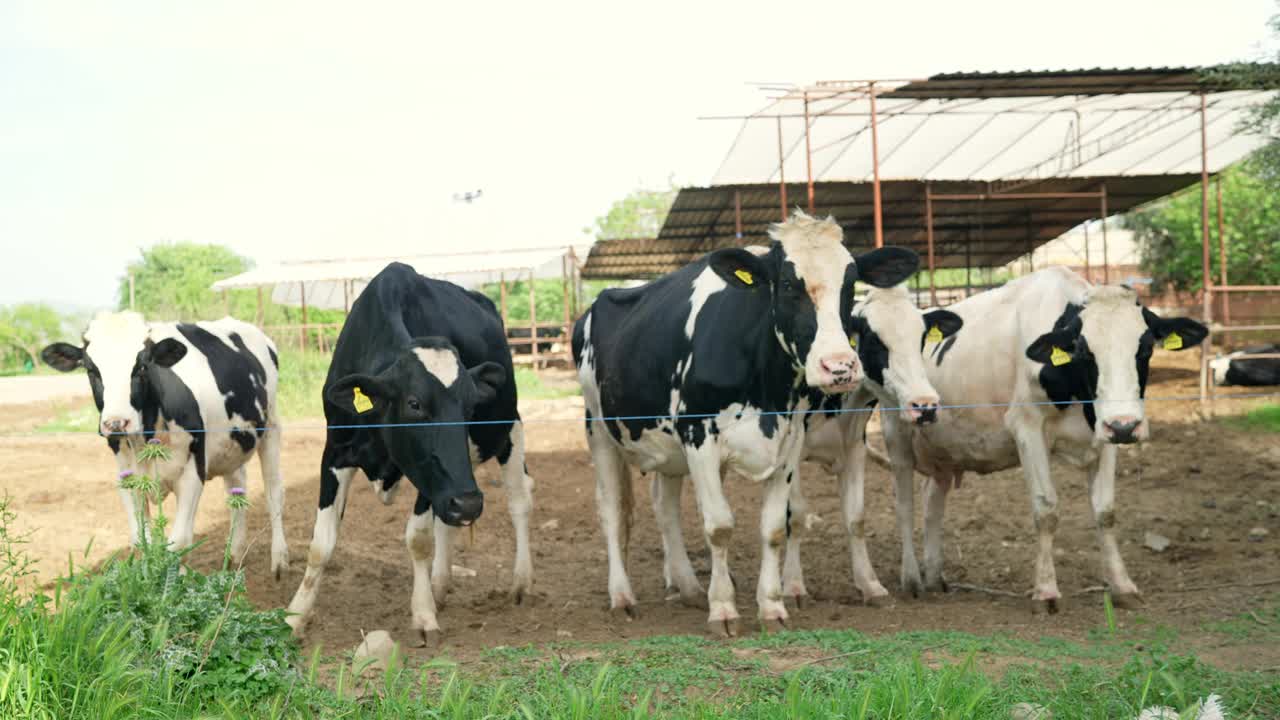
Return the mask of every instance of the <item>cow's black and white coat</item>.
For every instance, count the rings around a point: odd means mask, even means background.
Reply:
[[[1048,463],[1051,454],[1086,470],[1101,550],[1103,575],[1118,605],[1135,604],[1139,591],[1125,570],[1115,538],[1114,486],[1118,444],[1147,439],[1149,432],[1143,402],[1150,358],[1155,346],[1178,351],[1198,345],[1208,332],[1202,325],[1186,318],[1161,318],[1140,305],[1131,288],[1092,285],[1065,268],[1050,267],[948,307],[964,321],[965,331],[925,352],[929,380],[947,403],[936,424],[925,426],[885,423],[886,444],[895,479],[900,534],[903,538],[902,582],[905,588],[943,588],[942,521],[947,491],[958,486],[963,472],[991,473],[1021,465],[1025,473],[1038,537],[1032,608],[1055,612],[1060,597],[1053,562],[1053,536],[1058,522],[1058,502]],[[933,478],[926,485],[924,577],[922,584],[910,541],[913,495],[913,469]]]
[[[762,562],[756,600],[763,623],[786,621],[779,572],[779,554],[786,536],[788,487],[802,448],[810,388],[839,393],[854,388],[862,373],[842,319],[850,315],[855,281],[860,278],[878,286],[891,286],[913,273],[919,262],[913,252],[888,247],[854,259],[843,246],[840,226],[832,219],[818,220],[797,212],[789,221],[771,228],[772,245],[760,255],[741,248],[721,250],[642,287],[604,292],[574,327],[573,349],[586,404],[588,440],[595,466],[598,504],[609,557],[609,593],[612,608],[630,610],[636,602],[624,564],[629,534],[631,493],[628,465],[660,475],[655,484],[677,477],[691,475],[712,559],[708,623],[718,632],[735,633],[738,619],[728,567],[728,550],[735,519],[722,490],[722,470],[730,469],[767,485],[761,518]],[[683,557],[683,545],[668,552]]]
[[[172,457],[156,467],[161,493],[175,492],[178,505],[168,538],[179,549],[192,544],[196,510],[207,478],[221,475],[228,489],[245,487],[245,465],[256,451],[261,462],[272,529],[272,567],[277,579],[289,560],[283,528],[284,490],[279,469],[280,433],[276,411],[278,360],[274,345],[259,328],[231,318],[199,323],[148,323],[136,312],[98,314],[85,330],[82,347],[58,342],[41,351],[44,361],[62,372],[84,367],[100,417],[100,433],[106,436],[120,472],[152,473],[150,467],[140,467],[135,453],[148,439],[157,438],[169,445]],[[147,513],[146,499],[132,490],[120,489],[134,544],[147,529],[137,521]],[[246,526],[242,509],[232,509],[232,551],[238,558],[244,551]]]
[[[451,576],[451,526],[470,525],[481,513],[484,500],[475,483],[472,465],[497,459],[517,539],[512,594],[518,603],[533,584],[528,526],[533,482],[525,471],[523,427],[517,409],[517,393],[504,329],[496,308],[487,298],[448,282],[427,278],[408,265],[393,262],[373,278],[354,303],[338,339],[324,389],[324,407],[329,427],[321,463],[319,504],[306,574],[289,607],[294,632],[301,633],[310,619],[323,573],[335,547],[349,487],[357,469],[364,473],[388,505],[404,477],[418,494],[404,534],[413,567],[412,628],[425,643],[438,636],[436,598],[442,600]],[[434,557],[428,573],[429,546],[434,531]]]
[[[1280,385],[1280,357],[1252,357],[1262,355],[1280,355],[1280,345],[1270,344],[1249,347],[1243,350],[1232,352],[1209,361],[1215,384],[1221,386],[1265,386]]]

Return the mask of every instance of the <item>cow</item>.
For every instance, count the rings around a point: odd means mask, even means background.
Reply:
[[[912,301],[904,285],[886,289],[872,288],[864,299],[855,303],[849,321],[850,341],[857,351],[864,376],[857,390],[839,395],[824,395],[817,391],[810,392],[802,459],[821,463],[838,478],[845,529],[849,538],[855,584],[867,605],[882,606],[888,604],[890,595],[877,579],[868,558],[863,525],[866,426],[877,403],[892,411],[882,411],[883,421],[922,425],[936,421],[940,399],[927,377],[920,350],[928,343],[944,343],[962,328],[963,321],[949,310],[937,309],[922,313]],[[680,478],[655,477],[651,484],[655,513],[664,538],[664,571],[668,589],[677,589],[684,602],[694,602],[701,590],[680,538]],[[808,596],[800,562],[800,540],[807,511],[798,468],[791,486],[788,510],[789,522],[782,583],[784,596],[800,606]]]
[[[557,340],[562,336],[562,328],[556,327],[538,327],[536,337]],[[508,339],[517,340],[527,340],[530,336],[530,327],[512,327],[507,330]],[[544,354],[561,351],[562,347],[558,341],[536,342],[538,354]],[[512,355],[532,355],[532,343],[526,342],[510,344]]]
[[[385,504],[390,504],[404,476],[418,494],[404,532],[414,577],[411,599],[412,631],[423,646],[438,643],[437,599],[442,601],[450,580],[452,527],[472,525],[483,511],[483,497],[474,480],[473,466],[496,458],[509,498],[509,509],[517,541],[511,597],[519,604],[532,586],[532,570],[528,528],[533,482],[526,472],[523,427],[517,408],[517,390],[503,324],[493,303],[482,295],[441,280],[424,277],[407,264],[391,263],[375,276],[357,298],[339,336],[322,393],[328,429],[321,461],[319,503],[305,576],[289,606],[289,624],[300,637],[311,618],[319,585],[336,543],[350,485],[356,470],[364,472]],[[434,555],[428,571],[428,550],[434,533]]]
[[[1251,347],[1214,358],[1210,363],[1216,386],[1263,386],[1280,385],[1280,345],[1271,344]],[[1278,357],[1252,358],[1256,355],[1274,355]]]
[[[863,374],[842,319],[850,315],[855,282],[860,279],[880,288],[898,284],[918,268],[918,256],[904,248],[881,248],[853,258],[842,243],[842,230],[833,218],[817,219],[798,211],[785,222],[770,227],[771,245],[760,255],[740,247],[717,250],[683,268],[637,288],[605,290],[575,324],[572,346],[584,395],[587,437],[595,468],[597,499],[609,560],[610,608],[633,614],[636,601],[624,564],[630,529],[630,466],[662,476],[653,482],[669,487],[685,475],[691,475],[713,564],[707,596],[708,625],[717,635],[736,635],[739,619],[727,562],[734,517],[722,489],[722,470],[730,469],[766,485],[761,518],[762,565],[757,587],[758,617],[764,626],[785,625],[788,615],[780,594],[779,555],[786,534],[788,489],[802,446],[810,389],[841,394],[855,388]],[[683,548],[667,547],[673,556],[683,556]]]
[[[172,490],[178,505],[167,540],[177,550],[193,543],[195,514],[207,478],[221,475],[228,491],[246,487],[246,464],[256,451],[264,479],[272,533],[271,568],[277,580],[288,566],[288,550],[283,528],[284,491],[279,464],[281,433],[277,412],[278,358],[273,342],[258,328],[232,318],[196,323],[147,323],[139,312],[102,313],[95,316],[83,334],[81,346],[60,342],[45,347],[40,354],[46,364],[65,373],[84,367],[100,417],[99,430],[114,455],[121,479],[132,472],[152,474],[151,462],[141,467],[136,455],[144,443],[156,439],[169,445],[170,457],[154,469],[162,498]],[[147,514],[147,498],[123,487],[119,492],[128,518],[131,543],[138,544],[149,531],[139,519]],[[246,538],[243,508],[231,507],[231,553],[243,557]]]
[[[1153,347],[1179,351],[1198,345],[1208,334],[1204,325],[1186,318],[1162,318],[1141,305],[1134,290],[1123,286],[1094,286],[1065,268],[1049,267],[948,307],[965,322],[965,331],[928,349],[925,362],[930,382],[947,402],[936,424],[921,426],[885,422],[885,441],[895,483],[898,521],[903,550],[901,580],[904,589],[944,589],[942,527],[947,492],[959,486],[963,472],[990,473],[1021,465],[1026,476],[1038,542],[1031,599],[1033,612],[1057,612],[1060,598],[1053,562],[1053,539],[1058,520],[1058,498],[1048,467],[1051,454],[1086,471],[1101,553],[1102,574],[1117,607],[1140,606],[1140,592],[1127,573],[1116,543],[1114,493],[1118,445],[1145,441],[1151,434],[1143,403]],[[924,576],[921,580],[912,542],[913,471],[932,478],[925,482]]]

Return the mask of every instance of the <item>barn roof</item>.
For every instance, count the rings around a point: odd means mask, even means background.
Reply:
[[[1101,192],[1105,186],[1108,214],[1124,211],[1195,183],[1201,169],[1201,104],[1203,96],[1208,169],[1217,172],[1263,145],[1265,138],[1238,132],[1247,109],[1269,96],[1271,79],[1229,84],[1209,68],[1138,68],[941,74],[923,80],[875,81],[878,154],[885,242],[925,250],[925,193],[984,195],[982,200],[933,201],[937,267],[991,266],[1005,264],[1082,222],[1102,216]],[[871,248],[873,163],[869,81],[831,81],[812,84],[767,87],[768,104],[751,115],[721,118],[738,123],[738,131],[710,186],[682,189],[657,239],[597,242],[584,266],[584,277],[646,277],[667,272],[716,247],[764,242],[767,225],[782,217],[782,178],[789,208],[807,205],[805,178],[813,174],[815,213],[834,215],[846,230],[846,241],[852,248]],[[1280,75],[1275,66],[1258,65],[1256,77]],[[1046,193],[1089,193],[1078,197],[1030,197]],[[741,237],[736,230],[735,203],[741,206]]]

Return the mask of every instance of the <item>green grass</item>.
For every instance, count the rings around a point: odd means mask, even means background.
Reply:
[[[1234,418],[1233,421],[1249,429],[1266,432],[1280,432],[1280,404],[1272,404],[1257,408],[1238,418]]]
[[[63,407],[57,410],[56,415],[53,419],[39,426],[37,430],[41,432],[56,432],[96,433],[99,425],[99,413],[94,403],[90,400],[77,405]]]
[[[543,381],[536,371],[527,367],[516,367],[514,372],[517,385],[519,399],[552,399],[580,395],[582,390],[575,382],[570,385],[549,385]]]

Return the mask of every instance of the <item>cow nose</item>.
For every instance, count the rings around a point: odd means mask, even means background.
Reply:
[[[445,504],[442,514],[442,518],[446,524],[457,526],[469,525],[479,517],[483,510],[483,494],[477,491],[451,497]]]
[[[852,382],[856,365],[857,356],[852,353],[842,353],[840,354],[828,355],[821,358],[820,365],[823,371],[829,374],[834,381],[833,385],[842,385]]]
[[[119,434],[126,433],[130,430],[131,421],[126,418],[109,418],[103,420],[101,424],[103,434]]]
[[[1104,426],[1108,432],[1110,442],[1117,444],[1128,444],[1136,442],[1137,438],[1136,432],[1141,424],[1141,419],[1127,416],[1105,421]]]
[[[907,414],[913,420],[916,425],[924,425],[933,423],[937,421],[938,402],[936,398],[918,398],[910,401]]]

